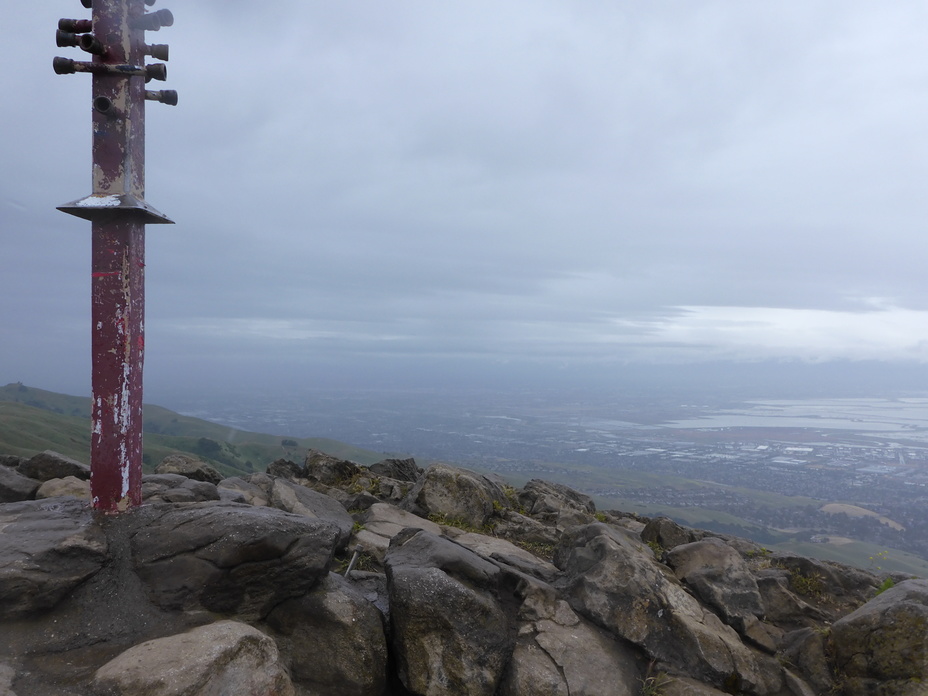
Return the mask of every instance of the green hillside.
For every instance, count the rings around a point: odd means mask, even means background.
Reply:
[[[307,449],[315,449],[362,464],[369,465],[384,458],[384,454],[361,449],[338,441],[322,438],[293,438],[243,431],[196,418],[188,417],[158,406],[145,404],[143,414],[143,469],[149,473],[167,454],[178,453],[192,454],[212,464],[223,474],[236,475],[265,470],[267,464],[281,457],[301,461]],[[89,397],[76,397],[33,388],[16,383],[0,387],[0,453],[31,456],[48,448],[89,464],[91,401]]]

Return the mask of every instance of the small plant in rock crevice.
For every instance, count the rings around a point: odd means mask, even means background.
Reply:
[[[514,544],[541,559],[551,562],[553,560],[556,547],[555,544],[550,543],[513,540]]]
[[[660,543],[654,540],[647,541],[647,546],[651,549],[654,554],[656,558],[660,559],[663,555],[666,550]]]
[[[796,572],[791,575],[790,582],[795,591],[801,595],[815,599],[822,599],[825,595],[825,589],[824,576],[816,573],[811,573],[807,575],[800,572]]]
[[[895,581],[890,577],[886,577],[883,581],[879,587],[877,588],[876,595],[880,595],[887,590],[895,586]]]
[[[661,672],[654,673],[654,660],[649,665],[644,677],[640,679],[641,685],[639,696],[662,696],[664,688],[670,684],[670,678],[665,674]]]
[[[456,517],[450,517],[446,514],[442,513],[441,514],[433,513],[428,515],[427,519],[439,525],[454,527],[467,532],[492,535],[495,529],[495,525],[491,524],[486,524],[481,527],[475,527],[464,520]]]
[[[523,515],[527,514],[525,509],[520,503],[517,490],[513,487],[509,485],[503,485],[503,492],[511,509],[518,513]]]

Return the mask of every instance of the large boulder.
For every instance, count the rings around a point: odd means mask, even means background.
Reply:
[[[685,583],[703,603],[709,606],[729,625],[735,628],[740,634],[771,653],[775,652],[777,642],[759,619],[765,615],[765,610],[756,581],[747,564],[740,554],[719,538],[709,537],[700,541],[679,545],[665,554],[664,558],[677,577]]]
[[[765,610],[765,616],[767,620],[785,629],[813,628],[828,620],[830,615],[810,604],[792,591],[790,582],[791,572],[784,568],[771,567],[755,571],[755,577]]]
[[[297,480],[301,481],[306,479],[306,473],[304,468],[292,461],[284,458],[280,458],[269,464],[266,471],[267,476],[296,481]]]
[[[779,552],[770,556],[770,561],[778,567],[789,571],[789,583],[792,590],[828,616],[831,621],[856,609],[873,597],[883,579],[873,573],[828,561],[823,561],[794,554]]]
[[[35,492],[35,498],[39,499],[52,498],[64,496],[73,496],[89,503],[91,500],[90,482],[73,476],[66,476],[68,477],[52,479],[44,482]]]
[[[336,501],[330,497],[311,489],[281,478],[276,478],[272,480],[269,492],[269,505],[282,510],[296,514],[329,522],[339,530],[337,549],[343,548],[353,529],[354,521],[344,508]]]
[[[94,677],[93,684],[97,692],[111,696],[218,696],[222,694],[260,694],[264,696],[294,696],[293,685],[278,660],[278,650],[273,640],[253,627],[234,621],[219,621],[181,634],[156,639],[136,645],[99,668]]]
[[[393,649],[396,659],[399,678],[410,692],[424,696],[494,696],[513,648],[512,627],[505,611],[497,600],[501,571],[497,566],[451,541],[423,531],[410,530],[394,538],[385,560],[390,600]]]
[[[519,624],[517,641],[499,692],[500,696],[535,696],[539,694],[554,696],[637,696],[642,693],[642,681],[634,656],[629,648],[576,614],[564,600],[547,584],[536,582],[522,582],[518,591],[523,600],[518,613]]]
[[[694,542],[704,538],[705,533],[682,526],[667,517],[657,517],[650,520],[640,532],[641,539],[653,548],[663,550],[670,550],[680,545]]]
[[[0,454],[0,466],[12,468],[18,468],[23,462],[27,461],[27,458],[14,455],[4,454]]]
[[[223,479],[222,475],[213,467],[194,456],[181,453],[166,455],[155,469],[155,474],[178,474],[199,481],[203,481],[216,485]]]
[[[370,471],[375,474],[400,481],[411,482],[415,482],[422,472],[417,466],[414,459],[410,458],[404,459],[398,459],[392,458],[380,461],[370,466]]]
[[[433,516],[449,523],[459,524],[479,529],[485,525],[497,509],[503,509],[507,503],[506,495],[501,485],[478,473],[441,464],[435,464],[426,470],[401,504],[402,508],[424,517]]]
[[[108,544],[88,505],[75,498],[66,497],[43,500],[10,503],[0,506],[0,620],[36,614],[53,607],[77,586],[99,571],[107,560]]]
[[[528,516],[511,509],[504,509],[499,514],[499,518],[494,519],[494,534],[524,544],[528,544],[538,548],[549,548],[552,554],[559,537],[559,533],[556,527],[545,524]]]
[[[339,529],[327,522],[264,507],[219,503],[204,503],[196,506],[158,508],[152,520],[132,536],[131,542],[136,571],[145,585],[152,601],[162,609],[175,610],[205,609],[224,614],[236,613],[244,621],[262,618],[281,601],[304,594],[325,575],[339,539]]]
[[[835,685],[827,654],[830,649],[826,642],[826,631],[806,627],[796,630],[784,635],[780,642],[779,657],[801,674],[814,689],[816,693],[823,694],[834,693]]]
[[[41,481],[45,481],[55,478],[63,478],[67,476],[74,476],[80,479],[90,480],[90,466],[50,450],[46,450],[21,463],[17,469],[21,475]]]
[[[519,502],[527,514],[547,525],[554,526],[560,529],[580,524],[587,524],[594,521],[593,514],[597,511],[592,498],[561,484],[534,479],[526,483],[518,495]]]
[[[435,535],[441,535],[441,528],[435,523],[385,503],[375,503],[366,510],[361,519],[360,527],[355,533],[355,540],[362,550],[372,555],[378,562],[382,563],[392,539],[406,528],[424,529]]]
[[[555,557],[555,563],[565,574],[559,586],[570,598],[575,609],[601,627],[642,648],[653,659],[679,672],[719,687],[736,688],[755,694],[775,694],[782,688],[782,669],[771,659],[764,659],[747,648],[733,629],[723,623],[681,587],[678,581],[662,573],[649,549],[623,532],[602,523],[572,529],[564,534]]]
[[[306,596],[286,601],[274,609],[267,619],[268,625],[281,637],[279,641],[286,646],[292,679],[300,686],[310,691],[328,696],[382,696],[387,681],[387,646],[382,616],[375,606],[341,576],[331,573]]]
[[[320,483],[329,486],[343,484],[351,480],[355,476],[361,473],[360,467],[353,462],[335,457],[311,448],[305,458],[303,469],[307,478],[311,481]]]
[[[0,466],[0,503],[16,502],[34,498],[36,492],[41,485],[41,481],[20,474],[16,469],[4,466]]]
[[[226,495],[226,491],[236,494],[236,497],[241,497],[242,501],[248,504],[256,506],[267,506],[269,503],[269,493],[267,489],[263,488],[252,481],[237,477],[231,477],[225,479],[219,483],[217,487],[221,496]],[[264,479],[269,477],[262,475]]]
[[[925,684],[928,680],[928,579],[905,581],[885,591],[857,610],[835,622],[832,628],[832,642],[836,671],[850,679],[846,689],[849,695],[877,693],[908,694],[924,694]],[[879,684],[883,691],[874,691]],[[891,682],[893,690],[886,690]]]

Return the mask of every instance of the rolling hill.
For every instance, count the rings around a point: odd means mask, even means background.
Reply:
[[[143,415],[143,469],[149,473],[167,454],[178,453],[192,454],[210,463],[225,475],[237,475],[265,470],[267,464],[282,457],[299,461],[310,448],[367,465],[383,459],[384,455],[326,438],[291,438],[239,430],[200,419],[186,416],[158,406],[145,404]],[[90,462],[90,425],[91,399],[36,389],[17,382],[0,387],[0,453],[31,456],[48,448],[85,463]]]

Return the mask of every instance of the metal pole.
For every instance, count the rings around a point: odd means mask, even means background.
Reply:
[[[63,211],[92,221],[92,373],[91,496],[94,509],[115,514],[141,503],[142,443],[142,378],[144,355],[144,258],[145,224],[172,222],[145,202],[144,159],[145,99],[176,104],[176,92],[147,92],[146,81],[167,77],[164,64],[145,66],[145,54],[167,58],[167,46],[145,46],[144,32],[173,24],[173,16],[166,10],[146,14],[145,7],[156,0],[81,0],[84,7],[92,7],[92,20],[60,20],[57,40],[59,46],[77,46],[94,56],[91,63],[55,57],[53,67],[57,73],[91,72],[93,141],[92,194],[59,207]]]

